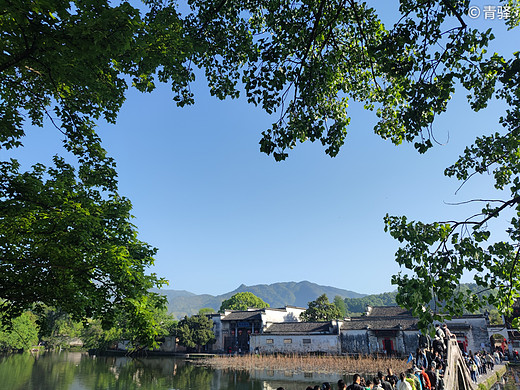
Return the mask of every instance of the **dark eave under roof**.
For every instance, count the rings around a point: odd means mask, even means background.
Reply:
[[[288,322],[284,323],[274,323],[264,330],[264,334],[328,334],[332,334],[332,328],[330,322]]]
[[[364,317],[356,317],[348,321],[343,322],[341,329],[344,330],[361,330],[365,329],[376,330],[396,330],[400,329],[405,330],[418,330],[417,325],[418,321],[417,318],[411,317],[377,317],[368,316]]]

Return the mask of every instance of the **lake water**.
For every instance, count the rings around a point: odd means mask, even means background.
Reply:
[[[254,372],[231,370],[218,370],[197,366],[182,359],[166,357],[154,358],[94,357],[84,353],[48,353],[39,355],[19,354],[0,357],[0,390],[152,390],[261,390],[274,390],[281,385],[287,390],[303,390],[309,385],[313,386],[328,381],[335,384],[341,377],[350,384],[351,378],[326,374],[294,373],[281,371],[259,370]]]
[[[520,366],[509,366],[505,376],[490,389],[492,390],[516,390],[520,389]]]
[[[304,390],[309,385],[313,386],[328,381],[335,386],[338,379],[343,379],[349,384],[352,378],[338,375],[309,373],[299,373],[269,370],[246,371],[232,370],[218,370],[197,366],[183,359],[167,357],[147,358],[109,357],[96,357],[83,353],[62,353],[47,353],[39,355],[20,354],[4,356],[0,356],[0,390],[153,390],[274,390],[282,385],[287,390]],[[520,367],[512,367],[501,384],[496,385],[493,390],[516,390],[520,381]]]

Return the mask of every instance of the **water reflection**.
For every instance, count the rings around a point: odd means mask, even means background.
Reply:
[[[15,390],[124,390],[191,390],[270,390],[282,386],[287,390],[301,390],[310,385],[320,384],[325,381],[334,382],[343,377],[349,384],[350,378],[332,375],[264,370],[250,371],[228,370],[217,370],[194,365],[184,360],[166,357],[158,358],[93,357],[80,353],[57,353],[35,356],[26,354],[5,356],[0,357],[0,388]]]
[[[492,386],[490,390],[518,390],[520,387],[520,366],[512,365],[507,368],[506,374],[496,384]]]

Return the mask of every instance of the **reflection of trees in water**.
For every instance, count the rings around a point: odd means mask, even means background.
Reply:
[[[520,383],[517,382],[517,380],[520,376],[520,367],[516,366],[509,366],[505,375],[499,382],[499,384],[496,384],[490,389],[495,390],[517,390]]]
[[[230,390],[234,389],[239,390],[241,389],[246,390],[263,390],[264,388],[263,383],[260,381],[253,380],[249,371],[241,370],[221,370],[222,375],[222,379],[220,385],[219,390]]]
[[[250,371],[238,370],[217,370],[192,364],[181,359],[167,358],[169,357],[134,359],[123,357],[93,357],[79,353],[51,353],[42,355],[38,358],[25,354],[0,357],[0,388],[12,390],[71,390],[75,383],[88,390],[159,390],[174,389],[185,390],[189,389],[206,390],[263,390],[270,387],[275,388],[282,384],[288,390],[305,388],[309,384],[317,384],[318,378],[308,378],[309,382],[302,387],[302,381],[296,382],[289,378],[257,379]]]
[[[70,387],[80,367],[73,360],[72,362],[67,359],[67,354],[50,354],[42,356],[25,354],[15,354],[8,356],[1,361],[0,368],[0,383],[2,388],[11,389],[22,389],[26,390],[35,388],[43,390],[52,389],[56,389],[56,380],[59,379],[60,388],[66,389]]]
[[[174,383],[173,373],[176,362],[172,359],[135,359],[120,357],[98,357],[94,359],[86,358],[82,366],[82,374],[81,382],[86,388],[93,389],[126,389],[131,390],[138,389],[142,390],[155,389],[172,388]]]
[[[15,354],[17,355],[0,356],[0,383],[3,388],[15,390],[22,390],[27,388],[26,384],[30,382],[31,375],[35,359],[32,355],[26,354]]]
[[[180,389],[193,389],[210,390],[214,374],[214,370],[211,370],[204,367],[196,366],[189,364],[180,365],[177,369],[177,373],[173,378],[173,384],[175,388]]]
[[[97,359],[86,358],[81,365],[81,383],[88,389],[109,389],[148,390],[169,389],[173,388],[180,389],[194,388],[204,390],[210,390],[213,371],[202,367],[198,367],[188,364],[184,361],[170,358],[157,358],[135,359],[116,357],[95,358]]]

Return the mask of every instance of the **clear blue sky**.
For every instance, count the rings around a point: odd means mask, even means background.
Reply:
[[[373,135],[374,114],[353,106],[351,111],[352,121],[345,145],[337,158],[327,157],[321,144],[304,143],[292,150],[287,161],[276,163],[273,158],[260,153],[258,143],[261,131],[269,127],[273,119],[241,99],[221,102],[210,96],[202,79],[193,85],[197,102],[193,107],[177,108],[166,85],[147,95],[131,90],[116,125],[99,124],[99,132],[109,153],[117,161],[121,193],[133,201],[135,220],[141,239],[160,249],[153,270],[170,281],[169,288],[216,295],[235,289],[243,282],[247,285],[306,280],[362,293],[377,293],[394,290],[389,278],[399,270],[394,260],[397,243],[384,231],[383,218],[386,213],[427,221],[459,218],[470,215],[476,206],[449,206],[444,202],[461,202],[472,198],[491,197],[488,177],[474,179],[454,195],[460,183],[443,176],[443,172],[475,137],[499,129],[496,121],[502,109],[494,105],[477,115],[466,108],[464,93],[458,93],[445,115],[439,118],[434,127],[436,138],[444,144],[421,156],[409,145],[396,146]],[[17,153],[25,161],[48,161],[54,153],[61,153],[60,134],[50,126],[32,131],[25,141],[25,149]],[[518,30],[505,37],[501,21],[480,18],[470,23],[501,30],[496,46],[511,43]]]

